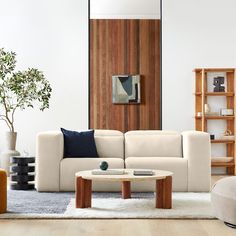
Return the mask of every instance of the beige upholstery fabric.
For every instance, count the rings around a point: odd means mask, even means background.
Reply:
[[[50,131],[41,133],[37,134],[36,147],[36,189],[39,191],[59,191],[59,185],[60,181],[59,177],[60,171],[60,162],[63,157],[64,147],[63,134],[59,131]]]
[[[166,157],[164,158],[171,157],[182,157],[182,146],[181,135],[177,133],[173,132],[159,131],[131,131],[126,133],[125,134],[125,158],[132,157]]]
[[[174,173],[173,178],[173,190],[176,191],[187,191],[188,189],[188,177],[187,166],[188,164],[186,159],[173,157],[163,158],[165,157],[155,157],[157,158],[149,157],[142,157],[144,158],[138,157],[130,157],[126,159],[125,160],[125,164],[126,168],[136,169],[157,169],[170,171]],[[140,184],[138,183],[135,185],[139,186],[140,191],[147,191],[150,186],[150,183],[144,183],[144,182]],[[155,187],[155,183],[153,183],[151,188],[154,192]],[[145,187],[146,184],[146,188]]]
[[[183,141],[183,155],[188,161],[188,191],[210,191],[211,180],[210,175],[211,177],[211,160],[210,162],[211,151],[210,136],[208,133],[196,131],[186,131],[182,133]]]
[[[112,130],[95,130],[95,142],[100,158],[77,158],[63,159],[63,148],[64,146],[63,135],[60,131],[56,132],[47,132],[39,133],[37,137],[36,156],[36,187],[38,191],[74,191],[74,176],[76,171],[90,169],[98,168],[99,163],[104,159],[109,162],[111,168],[124,168],[124,154],[125,156],[125,163],[127,168],[139,168],[162,169],[174,172],[173,181],[173,187],[174,191],[209,191],[210,187],[210,143],[209,134],[202,132],[193,131],[183,132],[182,135],[172,131],[130,131],[125,134],[125,143],[123,133]],[[111,191],[120,190],[120,183],[95,183],[93,187],[94,191]],[[154,183],[146,181],[132,185],[132,191],[154,191]]]
[[[218,181],[213,188],[211,194],[211,200],[214,211],[217,217],[223,221],[226,222],[236,225],[236,176],[232,176],[234,177],[230,177],[224,178]]]
[[[64,143],[63,134],[59,131],[49,131],[37,134],[36,147],[36,189],[39,191],[60,191],[60,184],[64,188],[71,192],[74,189],[73,182],[68,185],[72,188],[69,189],[66,181],[72,176],[66,177],[64,183],[62,179],[63,174],[66,170],[61,171],[60,164],[61,160],[66,160],[63,159],[64,147]],[[120,131],[112,130],[95,130],[95,142],[99,156],[102,158],[118,158],[119,160],[113,163],[120,163],[117,168],[124,168],[124,135]],[[85,159],[89,159],[87,163],[90,163],[90,169],[94,168],[98,168],[98,164],[103,160],[99,158],[84,158],[79,158],[82,160],[81,163],[84,163]],[[74,167],[75,170],[76,168],[80,170],[79,166],[68,165],[68,169],[67,172],[70,173]]]
[[[124,156],[124,136],[122,132],[114,130],[95,130],[95,135],[94,133],[96,146],[99,157],[122,158],[123,160]]]
[[[107,161],[109,165],[109,168],[124,168],[124,160],[120,158],[116,158],[112,157],[113,158],[66,158],[61,161],[60,168],[60,191],[74,191],[75,187],[75,173],[79,171],[86,170],[94,169],[98,169],[101,161]],[[120,189],[120,184],[118,183],[114,184],[114,183],[103,182],[97,183],[93,182],[93,190],[96,191],[119,191]]]

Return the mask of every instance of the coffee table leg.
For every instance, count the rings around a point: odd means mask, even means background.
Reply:
[[[122,198],[125,199],[131,198],[131,192],[130,181],[122,181]]]
[[[92,191],[92,180],[85,180],[85,186],[84,184],[85,192],[84,190],[85,196],[84,196],[85,198],[85,206],[86,208],[90,208],[91,207]]]
[[[156,180],[156,208],[172,209],[172,176],[168,176],[164,179]]]
[[[75,187],[76,189],[75,194],[76,208],[86,208],[91,207],[91,203],[92,189],[92,182],[93,181],[84,179],[81,177],[76,177],[76,182]]]

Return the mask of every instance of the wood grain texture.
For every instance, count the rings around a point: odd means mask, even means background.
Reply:
[[[234,84],[235,83],[234,78],[234,71],[232,72],[226,72],[227,88],[227,92],[233,92],[235,91]],[[230,143],[232,144],[227,144],[226,147],[227,156],[234,157],[235,157],[235,143]],[[229,96],[226,97],[227,108],[230,109],[235,109],[234,106],[234,99],[236,98]],[[234,124],[235,126],[235,121],[233,120],[231,120],[227,122],[227,130],[229,130],[234,134],[235,129]],[[229,167],[226,169],[228,174],[234,174],[235,172],[235,167],[234,165],[230,167]],[[233,159],[233,163],[230,164],[235,164]]]
[[[163,236],[231,236],[235,235],[235,230],[224,225],[222,221],[217,220],[175,219],[88,219],[69,219],[71,220],[55,219],[47,220],[41,219],[35,220],[23,219],[21,220],[0,220],[1,235],[6,236],[42,236],[97,236],[151,236],[158,235]]]
[[[131,198],[131,185],[130,181],[122,181],[122,198],[125,199]]]
[[[172,209],[172,176],[168,176],[164,179],[156,180],[156,208]]]
[[[76,186],[75,196],[76,208],[86,208],[91,207],[92,188],[92,181],[90,180],[84,179],[81,177],[76,177]]]
[[[99,129],[116,129],[124,132],[129,130],[150,129],[160,129],[160,45],[160,20],[102,20],[92,19],[90,22],[90,128]],[[141,74],[141,104],[138,105],[112,104],[112,75],[119,74]]]

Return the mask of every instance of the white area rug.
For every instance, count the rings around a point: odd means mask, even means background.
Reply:
[[[8,213],[0,214],[0,219],[16,219],[20,218],[27,219],[52,219],[57,218],[66,219],[70,218],[73,219],[106,218],[110,219],[115,218],[127,219],[144,218],[151,218],[155,219],[170,218],[185,219],[183,218],[194,219],[215,219],[211,206],[210,197],[210,193],[173,193],[173,209],[159,209],[155,208],[155,196],[151,193],[136,193],[132,194],[133,198],[123,200],[120,193],[93,193],[92,204],[92,208],[76,209],[75,206],[74,193],[39,193],[35,191],[15,191],[13,192],[9,192],[8,207]]]
[[[172,218],[207,219],[211,219],[215,218],[211,207],[210,198],[210,193],[173,193],[173,209],[159,209],[155,208],[155,199],[126,199],[126,200],[119,198],[98,198],[92,199],[92,208],[80,209],[75,209],[75,199],[71,200],[64,215],[64,216],[74,218]]]

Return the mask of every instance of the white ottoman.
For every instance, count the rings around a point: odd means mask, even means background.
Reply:
[[[217,181],[212,190],[211,195],[211,200],[213,208],[215,212],[216,217],[225,222],[226,225],[231,227],[236,228],[236,176],[232,176],[234,177],[229,177],[221,179],[222,180]]]

